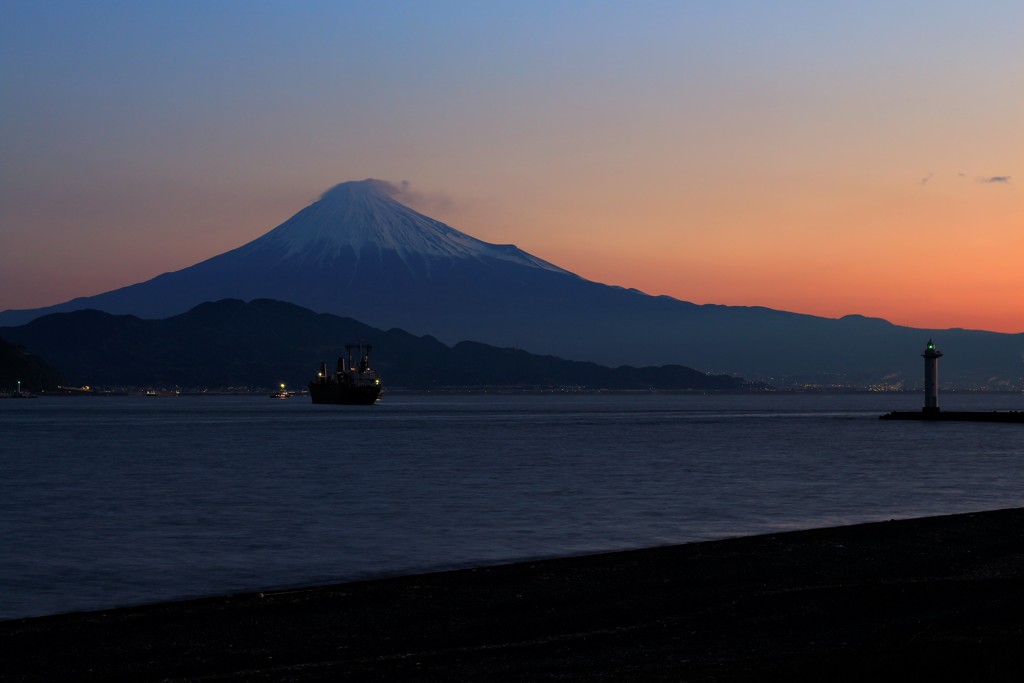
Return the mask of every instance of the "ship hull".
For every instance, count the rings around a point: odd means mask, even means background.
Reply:
[[[360,405],[370,405],[375,403],[381,395],[381,389],[380,385],[354,386],[330,382],[310,382],[309,391],[313,404]]]

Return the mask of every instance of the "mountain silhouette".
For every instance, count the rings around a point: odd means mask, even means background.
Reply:
[[[408,313],[426,307],[417,317],[425,323],[437,320],[438,309],[461,313],[460,300],[488,305],[514,281],[528,286],[536,278],[580,278],[512,246],[488,244],[410,209],[393,198],[394,188],[387,182],[371,179],[339,184],[284,223],[247,244],[178,271],[166,273],[142,283],[40,309],[0,313],[0,325],[19,325],[46,313],[90,309],[157,319],[185,312],[199,303],[227,298],[243,299],[274,298],[319,311],[347,315],[375,325],[401,323],[415,331],[428,331],[408,322]]]
[[[58,372],[45,360],[30,353],[24,346],[12,344],[0,337],[0,393],[8,392],[18,389],[20,383],[21,390],[28,392],[38,392],[54,388],[61,383],[62,379]]]
[[[761,308],[701,305],[590,281],[510,245],[488,244],[415,211],[397,201],[395,187],[381,180],[366,180],[339,184],[278,227],[247,244],[194,265],[135,285],[41,309],[0,312],[0,325],[20,325],[46,313],[91,309],[146,318],[164,318],[182,313],[203,302],[229,298],[249,300],[264,298],[290,302],[317,312],[350,317],[379,329],[400,328],[416,335],[431,335],[448,345],[467,340],[611,366],[681,364],[715,373],[734,374],[779,385],[897,383],[920,385],[920,349],[932,337],[945,351],[941,378],[960,387],[1019,388],[1024,370],[1024,336],[965,330],[915,330],[860,316],[831,319]]]
[[[282,381],[295,390],[303,387],[323,361],[333,367],[346,341],[372,340],[374,367],[381,372],[387,388],[426,389],[488,387],[547,389],[555,387],[619,390],[671,390],[738,391],[761,388],[729,375],[713,376],[682,366],[608,368],[592,363],[566,360],[465,341],[450,347],[429,336],[417,337],[401,330],[378,330],[349,318],[316,313],[289,303],[259,299],[247,303],[231,299],[204,303],[183,314],[155,321],[91,310],[46,315],[23,326],[0,329],[1,334],[39,353],[58,368],[69,383],[97,386],[274,387]],[[0,379],[23,368],[19,365],[8,370],[0,362]],[[0,340],[0,361],[6,349],[25,351]],[[37,377],[25,373],[23,380]]]

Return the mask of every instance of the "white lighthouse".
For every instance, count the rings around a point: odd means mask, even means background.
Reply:
[[[938,358],[942,356],[942,352],[936,349],[932,340],[929,340],[925,350],[922,355],[925,360],[925,404],[923,408],[923,412],[939,412],[938,399]]]

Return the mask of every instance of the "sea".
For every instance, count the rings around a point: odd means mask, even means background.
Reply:
[[[266,396],[54,397],[0,402],[0,620],[178,599],[323,584],[392,575],[700,541],[760,533],[1024,506],[1024,425],[880,421],[882,412],[919,409],[921,395],[890,393],[777,393],[748,394],[587,394],[579,393],[416,395],[389,393],[375,406],[317,406],[302,396],[273,401]],[[942,406],[951,410],[1024,410],[1022,394],[943,394]]]

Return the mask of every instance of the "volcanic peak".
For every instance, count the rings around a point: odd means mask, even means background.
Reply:
[[[395,252],[404,262],[413,256],[452,259],[502,260],[567,274],[564,270],[518,249],[513,245],[498,245],[484,242],[415,211],[396,200],[397,188],[387,181],[368,179],[341,183],[324,192],[319,199],[276,228],[251,243],[253,247],[276,251],[282,259],[296,256],[328,261],[350,248],[357,256],[367,249]]]

